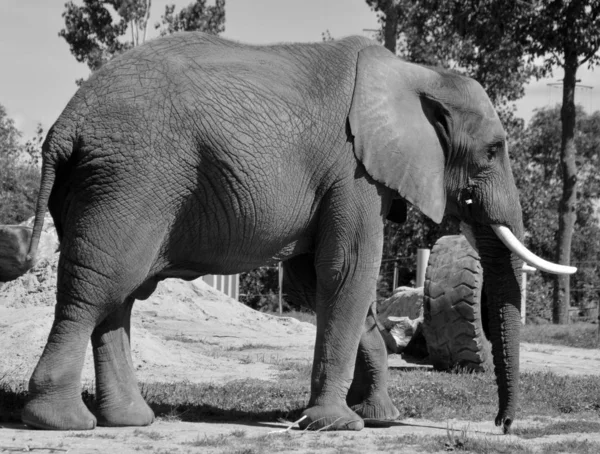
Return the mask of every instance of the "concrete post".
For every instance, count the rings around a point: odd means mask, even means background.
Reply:
[[[424,286],[426,270],[430,254],[430,249],[424,249],[419,248],[417,251],[417,264],[416,281],[415,285],[417,288]]]

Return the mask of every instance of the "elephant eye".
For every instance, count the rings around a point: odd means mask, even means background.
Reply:
[[[501,143],[496,143],[491,145],[486,149],[486,153],[488,161],[493,161],[496,157],[496,156],[502,152],[503,148],[503,144]]]

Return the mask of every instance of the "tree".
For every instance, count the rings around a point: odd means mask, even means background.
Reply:
[[[513,146],[513,169],[517,185],[521,191],[524,225],[528,236],[527,241],[530,249],[539,255],[550,255],[555,249],[556,239],[559,220],[558,209],[562,187],[562,180],[560,163],[561,111],[560,106],[537,110],[526,129]],[[600,195],[600,176],[596,170],[600,164],[597,151],[600,144],[600,111],[588,116],[579,105],[576,112],[578,120],[575,136],[575,144],[578,150],[578,173],[580,181],[578,198],[580,202],[576,207],[572,254],[573,263],[580,267],[578,273],[572,277],[575,290],[573,298],[578,306],[582,307],[589,303],[595,303],[599,298],[600,279],[597,260],[600,255],[600,230],[595,205]],[[544,317],[548,315],[545,311],[546,301],[539,301],[539,296],[551,294],[554,280],[547,275],[538,276],[537,290],[532,293],[534,305],[540,306]],[[539,291],[543,295],[535,295]]]
[[[163,29],[159,32],[161,36],[172,33],[182,31],[189,31],[198,30],[217,35],[221,33],[225,30],[225,0],[216,0],[215,6],[206,6],[206,0],[198,0],[176,14],[174,11],[175,5],[167,5],[165,8],[165,14],[161,17]],[[161,28],[161,24],[157,23],[154,28]]]
[[[577,150],[575,137],[577,114],[574,97],[577,81],[576,75],[579,67],[587,63],[590,67],[600,62],[600,57],[596,55],[600,47],[600,2],[596,0],[581,0],[568,2],[547,0],[532,1],[532,13],[527,16],[524,26],[524,37],[527,51],[531,58],[540,57],[544,58],[545,68],[550,74],[555,66],[564,68],[563,91],[561,114],[561,139],[560,162],[562,182],[562,194],[559,207],[559,223],[556,244],[556,261],[561,264],[570,264],[573,234],[577,215]],[[568,323],[568,312],[570,304],[570,275],[558,275],[555,280],[553,299],[553,322],[558,323]]]
[[[65,27],[59,33],[69,44],[71,52],[79,62],[86,63],[91,71],[95,71],[114,56],[128,49],[144,43],[147,37],[147,27],[150,16],[151,0],[83,0],[83,6],[78,6],[72,1],[67,2],[64,13]],[[197,0],[176,15],[174,5],[167,5],[163,19],[162,35],[179,31],[199,30],[216,34],[224,32],[225,12],[225,0],[217,0],[215,6],[206,6],[206,0]],[[131,35],[131,41],[124,40],[129,28]],[[156,28],[162,27],[157,23]]]
[[[366,0],[367,4],[377,13],[382,24],[385,46],[393,52],[413,62],[450,68],[474,78],[480,82],[497,108],[522,97],[524,91],[523,86],[532,76],[540,74],[540,68],[524,60],[519,50],[521,45],[513,39],[515,24],[498,19],[498,9],[506,8],[510,9],[514,2],[497,2],[490,0],[439,1],[435,0]],[[472,3],[477,6],[466,8],[462,3]],[[476,7],[477,17],[469,10]]]
[[[8,116],[5,107],[0,104],[0,224],[14,224],[24,221],[33,214],[38,190],[40,175],[38,166],[21,158],[24,148],[20,141],[22,134],[16,127],[13,120]],[[31,141],[33,145],[35,139]]]
[[[19,141],[21,137],[21,132],[16,127],[13,119],[8,116],[5,108],[0,103],[0,157],[14,156],[17,152],[19,148]]]
[[[124,43],[119,40],[127,31],[129,14],[124,5],[125,3],[118,0],[83,0],[83,6],[78,6],[70,0],[66,5],[66,9],[62,16],[65,20],[65,28],[60,30],[59,36],[64,38],[70,46],[70,50],[78,62],[86,63],[91,71],[95,71],[113,56],[131,47],[133,43]],[[122,17],[115,23],[108,5],[117,11],[119,15],[126,13],[127,17]]]

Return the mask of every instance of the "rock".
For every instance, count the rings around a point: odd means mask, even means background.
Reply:
[[[396,317],[407,317],[411,319],[417,319],[423,316],[423,288],[402,287],[398,287],[394,292],[391,297],[379,303],[377,309],[380,319],[386,319],[391,316]]]
[[[398,317],[390,316],[383,324],[386,329],[383,334],[384,339],[389,352],[394,353],[402,353],[409,343],[416,332],[418,325],[423,321],[419,319],[412,320],[408,317]]]
[[[392,296],[384,301],[379,303],[377,311],[379,321],[383,327],[382,334],[389,353],[403,353],[417,332],[423,320],[423,288],[398,287],[395,291]]]
[[[27,253],[31,231],[29,228],[17,225],[2,225],[0,228],[0,282],[5,282],[13,280],[25,273],[29,269],[29,265],[27,261]]]
[[[37,250],[36,260],[36,264],[43,260],[52,259],[54,255],[58,252],[60,243],[59,242],[53,219],[48,211],[45,216],[41,235]],[[21,224],[30,228],[33,229],[33,225],[35,218],[32,217]]]
[[[0,225],[0,282],[5,282],[13,280],[22,275],[30,268],[34,266],[42,260],[47,260],[52,258],[59,248],[59,242],[52,218],[48,212],[44,221],[44,225],[37,250],[36,259],[35,263],[27,263],[27,256],[34,218],[31,218],[19,225]]]

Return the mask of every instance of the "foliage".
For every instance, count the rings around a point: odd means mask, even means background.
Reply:
[[[44,132],[39,125],[36,138],[30,140],[23,146],[20,142],[22,135],[15,125],[13,120],[7,116],[4,106],[0,105],[0,224],[13,224],[22,222],[32,215],[34,210],[40,177],[40,173],[37,165],[40,152],[41,138]]]
[[[69,44],[71,52],[79,62],[86,63],[93,72],[116,55],[126,50],[144,43],[147,36],[147,27],[150,16],[151,0],[83,0],[83,6],[78,6],[72,0],[65,4],[66,9],[63,13],[66,27],[58,32]],[[174,5],[167,5],[162,21],[161,35],[181,31],[199,30],[216,34],[224,31],[225,11],[225,0],[217,0],[216,6],[206,6],[206,0],[197,0],[176,14]],[[128,29],[131,34],[131,41],[123,41]],[[160,28],[161,24],[156,24],[156,28]]]
[[[16,127],[12,118],[8,117],[5,107],[0,104],[0,156],[7,156],[15,154],[19,147],[19,141],[21,137],[21,132]]]
[[[79,62],[86,63],[93,72],[115,55],[131,47],[132,43],[123,43],[118,39],[127,33],[128,21],[122,15],[119,21],[114,22],[109,5],[120,14],[129,14],[129,8],[135,6],[127,2],[122,2],[118,0],[83,0],[83,6],[79,6],[70,1],[65,5],[66,9],[62,16],[65,20],[65,28],[60,30],[59,36],[65,39],[69,45],[71,52]]]
[[[560,170],[560,145],[561,141],[560,106],[537,110],[527,127],[513,143],[511,149],[515,179],[520,192],[527,246],[540,256],[553,256],[558,228],[558,207],[562,186]],[[600,111],[589,115],[579,106],[577,110],[578,121],[575,138],[578,155],[578,176],[581,183],[578,188],[575,229],[572,246],[572,261],[581,270],[570,278],[573,286],[573,304],[582,307],[588,304],[596,304],[600,295],[599,259],[600,255],[600,229],[598,225],[597,201],[600,197],[600,176],[597,171],[600,161],[597,151],[600,144]],[[541,275],[529,280],[535,287],[529,289],[529,313],[547,318],[549,306],[548,298],[551,293],[552,279],[547,275]]]
[[[278,310],[278,296],[279,288],[277,267],[263,266],[240,275],[240,301],[252,308],[257,310],[274,312]],[[288,303],[283,301],[284,310],[290,310]]]
[[[38,192],[40,177],[39,167],[28,164],[17,164],[14,159],[4,155],[0,155],[0,224],[15,224],[20,223],[33,216]]]
[[[198,0],[184,8],[178,13],[174,13],[175,5],[167,5],[165,8],[165,14],[161,17],[162,23],[161,36],[172,33],[182,31],[189,31],[198,30],[217,35],[221,33],[225,30],[225,0],[216,0],[215,6],[206,6],[206,0]],[[154,27],[158,29],[161,25],[158,22]]]
[[[398,261],[398,286],[414,286],[414,281],[416,277],[416,260],[418,247],[431,249],[436,240],[442,236],[460,233],[459,224],[456,218],[446,216],[439,225],[429,219],[414,207],[410,206],[408,210],[408,220],[402,224],[396,224],[386,220],[384,232],[383,261],[380,274],[380,281],[378,292],[379,298],[385,298],[391,295],[394,269],[394,261]]]
[[[366,0],[367,4],[378,13],[380,23],[385,26],[390,2],[394,3],[398,22],[397,31],[397,53],[408,60],[424,64],[444,67],[456,70],[472,77],[480,82],[496,106],[502,105],[520,98],[524,92],[523,86],[532,76],[541,74],[540,68],[522,58],[522,45],[513,38],[519,23],[514,20],[518,15],[529,8],[524,2],[504,2],[485,0],[475,2],[454,0],[441,2],[437,0]]]

